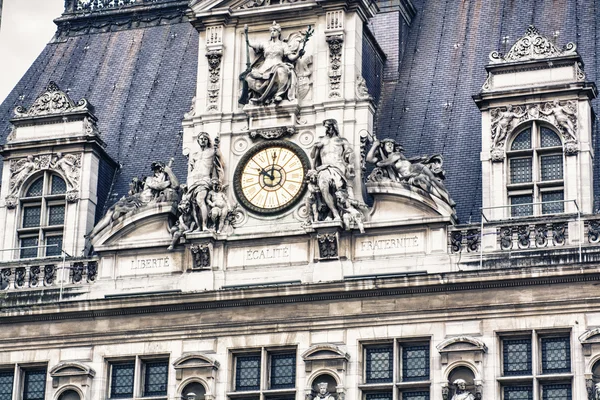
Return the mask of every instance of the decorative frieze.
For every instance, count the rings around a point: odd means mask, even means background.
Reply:
[[[562,49],[556,46],[553,41],[542,35],[539,32],[532,24],[527,29],[525,35],[518,40],[511,48],[507,54],[505,55],[496,51],[491,52],[489,56],[492,63],[512,62],[532,60],[549,58],[572,55],[576,55],[576,45],[571,42],[566,45]]]
[[[341,33],[337,35],[331,35],[326,38],[329,48],[329,58],[330,56],[329,65],[329,98],[337,98],[341,97],[342,65],[342,54],[344,37]]]
[[[223,53],[221,49],[211,50],[207,51],[206,56],[207,57],[209,70],[208,69],[209,82],[208,80],[207,98],[208,100],[207,111],[218,111],[218,103],[220,91],[220,81],[221,61]]]
[[[338,258],[338,241],[336,232],[329,234],[323,234],[317,236],[317,241],[319,252],[319,257],[321,260],[336,259]]]

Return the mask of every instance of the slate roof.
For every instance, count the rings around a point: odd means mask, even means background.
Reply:
[[[558,44],[563,45],[570,41],[575,42],[584,60],[587,80],[597,81],[600,65],[598,58],[600,0],[460,0],[413,0],[417,12],[407,33],[404,51],[400,52],[398,74],[386,74],[376,124],[377,134],[380,138],[393,137],[405,147],[407,156],[440,153],[444,156],[449,191],[457,203],[458,217],[462,223],[478,221],[481,204],[481,115],[470,96],[479,92],[485,78],[485,68],[491,50],[503,50],[502,37],[510,36],[508,47],[524,33],[528,25],[534,24],[545,36],[559,30]],[[181,153],[181,117],[189,110],[196,84],[198,35],[190,24],[180,19],[159,22],[153,26],[121,25],[115,31],[89,30],[94,33],[61,34],[60,41],[49,44],[0,107],[0,143],[4,143],[10,129],[8,122],[16,105],[29,106],[50,80],[54,80],[76,100],[85,97],[95,106],[101,132],[109,154],[123,166],[115,176],[110,204],[127,192],[130,177],[149,173],[151,161],[173,157],[176,175],[184,178],[186,162]],[[401,45],[399,38],[382,37],[375,24],[374,34],[381,40],[395,40]],[[600,169],[595,164],[595,182],[600,182]],[[388,54],[388,61],[396,59]],[[592,104],[597,108],[598,99]]]

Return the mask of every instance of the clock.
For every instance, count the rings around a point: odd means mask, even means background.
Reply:
[[[306,187],[305,180],[306,173],[310,167],[310,162],[305,152],[297,145],[288,141],[278,140],[261,143],[248,150],[241,158],[234,175],[234,188],[237,198],[244,207],[252,211],[262,214],[274,214],[282,212],[290,208],[302,198]]]

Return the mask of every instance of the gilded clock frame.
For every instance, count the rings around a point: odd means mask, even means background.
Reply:
[[[241,184],[242,180],[242,175],[246,165],[256,154],[268,148],[275,147],[284,148],[292,152],[299,158],[303,168],[305,177],[311,167],[311,163],[309,158],[305,151],[299,146],[291,141],[283,140],[274,140],[259,143],[246,151],[240,159],[236,167],[233,178],[234,182],[234,192],[236,197],[243,207],[258,214],[267,215],[275,215],[280,214],[288,210],[297,204],[304,196],[307,187],[305,179],[301,184],[301,187],[297,194],[285,205],[273,208],[262,208],[253,204],[247,199],[243,193]]]

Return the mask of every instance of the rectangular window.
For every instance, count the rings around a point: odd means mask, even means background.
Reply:
[[[402,400],[429,400],[429,392],[427,391],[405,391],[407,392],[402,392]]]
[[[532,182],[532,158],[518,158],[510,159],[510,184],[527,183]]]
[[[366,383],[383,383],[392,382],[393,378],[393,347],[392,345],[384,347],[368,347],[366,350]]]
[[[287,354],[273,354],[270,358],[270,372],[271,376],[270,383],[270,388],[273,389],[295,388],[296,364],[296,353],[289,353]]]
[[[38,246],[38,237],[29,237],[27,238],[22,238],[20,241],[20,248],[21,246],[20,255],[20,259],[29,258],[33,258],[37,257],[38,250],[37,246]]]
[[[504,394],[503,400],[533,400],[533,388],[530,384],[526,386],[521,386],[505,387],[503,388]]]
[[[41,206],[29,206],[23,208],[23,222],[22,227],[24,228],[35,227],[39,227],[40,225],[41,210]]]
[[[421,381],[429,379],[430,368],[429,345],[418,345],[412,346],[406,345],[402,347],[402,381]]]
[[[556,155],[551,155],[541,156],[540,160],[541,164],[541,181],[559,180],[563,180],[563,157],[561,153]]]
[[[59,205],[55,206],[51,206],[48,208],[49,212],[48,223],[49,226],[62,225],[64,224],[65,209],[65,205]]]
[[[168,361],[154,361],[145,363],[144,386],[143,395],[144,397],[157,396],[167,396],[168,368]]]
[[[250,355],[248,356],[236,356],[236,362],[235,391],[247,391],[260,390],[260,387],[261,355]]]
[[[514,217],[528,216],[533,214],[533,205],[530,203],[533,203],[533,195],[519,195],[517,196],[511,196],[510,198],[512,207],[511,208],[511,216]]]
[[[549,214],[564,213],[564,202],[554,202],[556,201],[560,201],[564,200],[564,191],[553,191],[551,192],[542,192],[542,209],[542,214]]]
[[[551,338],[541,338],[542,364],[542,373],[545,374],[570,372],[571,368],[570,351],[570,337],[553,337]]]
[[[45,248],[45,252],[46,256],[57,256],[62,254],[62,239],[63,239],[62,235],[58,235],[56,236],[50,236],[46,238],[46,246],[51,246]]]
[[[38,370],[26,370],[24,376],[23,396],[23,400],[43,400],[45,396],[46,373],[46,369],[40,369]]]
[[[571,388],[571,384],[557,384],[555,385],[542,385],[542,400],[572,400]]]
[[[110,398],[133,398],[134,378],[135,362],[127,362],[129,363],[111,364],[111,371]]]
[[[504,376],[531,375],[532,372],[531,367],[532,363],[531,344],[531,339],[518,339],[514,340],[503,340],[503,372]]]
[[[8,371],[0,371],[0,400],[12,400],[12,395],[14,376],[14,370]]]

